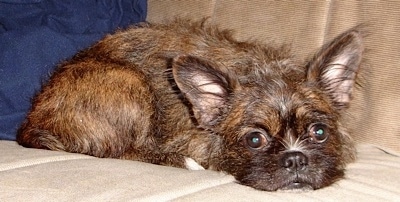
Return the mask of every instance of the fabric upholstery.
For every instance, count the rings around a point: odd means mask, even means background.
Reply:
[[[246,186],[238,185],[231,176],[222,173],[210,171],[191,171],[176,168],[160,166],[127,160],[103,159],[77,154],[24,148],[11,141],[0,141],[0,201],[95,201],[248,201],[383,201],[397,201],[400,197],[400,192],[398,188],[400,184],[400,157],[395,153],[387,153],[375,146],[365,144],[359,147],[358,162],[349,165],[346,179],[340,181],[329,187],[315,191],[305,192],[272,192],[258,191]]]
[[[41,83],[45,81],[54,68],[56,64],[70,57],[80,50],[87,47],[98,40],[106,34],[112,32],[118,28],[122,28],[146,20],[147,0],[102,0],[98,1],[52,0],[22,0],[18,1],[0,0],[0,139],[15,140],[16,130],[26,114],[30,106],[30,101],[35,92],[39,90]]]

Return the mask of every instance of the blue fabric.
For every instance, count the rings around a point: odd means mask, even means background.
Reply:
[[[132,24],[145,21],[147,9],[147,0],[0,0],[0,139],[7,140],[15,140],[17,128],[21,123],[30,107],[30,101],[34,94],[39,90],[41,85],[52,71],[57,63],[70,57],[80,50],[89,46],[100,39],[106,34],[114,31],[118,28],[124,28]]]

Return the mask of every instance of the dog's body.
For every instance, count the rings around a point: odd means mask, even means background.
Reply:
[[[317,189],[328,185],[342,177],[345,163],[354,158],[354,150],[342,124],[342,113],[347,107],[361,60],[363,49],[360,30],[353,29],[341,35],[325,46],[309,61],[303,64],[294,60],[285,46],[275,47],[249,42],[236,42],[227,31],[220,31],[206,21],[196,22],[177,20],[165,25],[145,25],[118,32],[107,37],[90,48],[78,54],[69,61],[61,64],[41,91],[34,99],[32,108],[18,133],[17,140],[23,146],[80,153],[101,157],[128,159],[179,167],[193,167],[192,159],[206,169],[224,171],[234,176],[241,183],[262,190],[301,188]]]

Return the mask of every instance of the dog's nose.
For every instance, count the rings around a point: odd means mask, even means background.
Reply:
[[[294,152],[289,152],[284,154],[281,159],[281,166],[287,169],[288,171],[295,172],[302,170],[303,170],[307,167],[308,163],[308,159],[302,152],[296,151],[292,151]]]

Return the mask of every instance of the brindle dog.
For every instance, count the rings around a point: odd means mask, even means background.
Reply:
[[[343,176],[346,163],[354,159],[354,150],[343,123],[343,114],[348,107],[361,63],[364,49],[362,43],[363,33],[359,27],[347,31],[322,47],[310,60],[303,62],[295,59],[286,45],[279,47],[261,43],[235,40],[229,31],[219,29],[206,20],[194,22],[186,20],[176,20],[166,24],[144,24],[110,35],[91,47],[79,53],[70,60],[61,64],[33,100],[32,107],[18,133],[18,142],[22,146],[86,154],[104,158],[119,158],[192,169],[209,169],[226,172],[234,176],[239,183],[262,190],[295,189],[317,189],[331,184]]]

